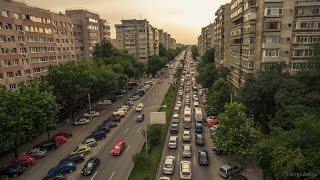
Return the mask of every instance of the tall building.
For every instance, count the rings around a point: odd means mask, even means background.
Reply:
[[[101,20],[98,14],[90,12],[86,10],[67,10],[66,14],[58,13],[54,13],[44,9],[29,6],[24,3],[7,0],[0,0],[0,80],[0,84],[8,88],[13,89],[17,88],[24,83],[29,83],[32,79],[40,77],[47,74],[49,65],[57,65],[69,61],[73,61],[91,58],[93,49],[95,43],[100,42],[102,37],[110,40],[110,33],[102,34],[99,32],[109,32],[106,25],[106,31],[100,31],[100,22],[106,22],[105,20]]]
[[[316,42],[320,42],[320,2],[316,0],[297,0],[293,1],[281,0],[274,1],[266,0],[232,0],[230,8],[231,12],[231,40],[230,49],[226,45],[225,49],[229,49],[231,54],[230,67],[231,72],[230,79],[236,90],[245,83],[246,78],[250,75],[254,75],[261,71],[266,70],[277,65],[283,64],[287,72],[294,73],[301,68],[313,68],[308,60],[312,54],[311,45]]]
[[[229,50],[225,48],[230,46],[230,3],[226,4],[221,6],[220,7],[215,13],[216,19],[215,17],[214,28],[214,40],[215,58],[215,62],[216,66],[222,66],[229,67],[230,55]]]
[[[214,47],[214,23],[210,23],[210,24],[206,26],[201,29],[201,34],[198,38],[198,52],[200,56],[203,56],[206,52],[208,50]]]

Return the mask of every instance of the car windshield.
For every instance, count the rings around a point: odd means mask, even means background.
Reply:
[[[190,175],[190,173],[188,172],[182,172],[182,175]]]
[[[172,143],[175,143],[175,140],[171,140],[168,142]]]
[[[165,166],[165,168],[172,168],[172,164],[170,163],[166,163]]]
[[[116,150],[120,149],[120,146],[116,145],[114,149],[118,149]]]
[[[226,172],[226,170],[222,168],[221,167],[219,171],[225,174]]]

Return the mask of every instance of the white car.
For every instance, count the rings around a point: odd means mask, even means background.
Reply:
[[[89,138],[87,139],[82,143],[88,146],[92,147],[97,145],[97,141],[93,138]]]
[[[178,113],[174,113],[172,117],[172,122],[175,123],[179,123],[180,119],[179,121],[179,114]]]
[[[166,155],[165,160],[163,168],[163,173],[166,174],[172,174],[174,173],[175,163],[175,157],[173,156],[167,156]]]
[[[139,103],[136,108],[136,112],[138,112],[142,111],[144,106],[143,103]]]
[[[47,149],[43,148],[36,148],[32,149],[25,154],[33,156],[36,158],[40,158],[45,156],[47,152]]]
[[[191,144],[183,144],[183,148],[182,157],[186,157],[191,158],[192,157]]]
[[[167,177],[163,176],[158,179],[160,180],[170,180],[170,177]]]
[[[126,109],[127,109],[128,112],[131,107],[127,105],[124,105],[119,108],[123,109],[121,108]]]
[[[192,177],[191,162],[189,161],[181,161],[180,166],[180,179],[191,179]]]
[[[191,140],[191,138],[190,131],[184,130],[183,132],[182,139],[183,141],[190,142]]]
[[[177,107],[182,107],[182,105],[181,100],[178,100],[176,104]]]
[[[180,113],[180,107],[175,106],[174,111],[176,113]]]
[[[91,116],[94,117],[101,115],[98,113],[100,112],[93,111],[91,111]],[[85,112],[84,117],[90,117],[90,113],[86,113]]]
[[[168,145],[169,149],[176,149],[177,147],[177,141],[178,137],[176,136],[170,136]]]
[[[90,120],[85,118],[82,118],[80,119],[76,121],[75,121],[74,125],[83,125],[91,123],[90,122]]]
[[[107,99],[104,99],[100,100],[98,104],[103,105],[111,105],[112,103],[112,101]]]

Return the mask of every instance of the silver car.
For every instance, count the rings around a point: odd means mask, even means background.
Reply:
[[[88,146],[93,147],[97,145],[97,143],[95,139],[93,138],[89,138],[87,139],[82,143]]]
[[[47,149],[43,148],[36,148],[32,149],[25,154],[32,156],[36,158],[40,158],[45,156],[47,152]]]
[[[191,144],[183,144],[183,148],[182,157],[186,157],[191,158],[192,157]]]
[[[175,166],[175,157],[173,156],[167,156],[166,155],[163,169],[163,173],[166,174],[173,174]]]

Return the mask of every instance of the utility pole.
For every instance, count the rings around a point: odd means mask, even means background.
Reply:
[[[89,109],[90,119],[90,121],[92,121],[92,117],[91,108],[91,104],[90,93],[88,93]]]

